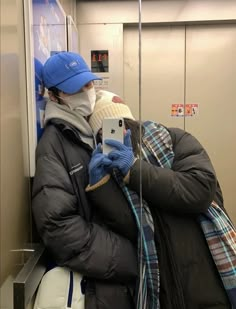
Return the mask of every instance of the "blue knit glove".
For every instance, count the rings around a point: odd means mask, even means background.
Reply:
[[[101,144],[98,144],[97,148],[93,151],[90,163],[89,164],[89,182],[91,186],[95,184],[101,180],[102,178],[108,174],[108,170],[112,163],[112,162],[107,156],[102,153]]]
[[[115,140],[109,139],[105,140],[105,143],[110,146],[111,146],[116,149],[114,150],[113,150],[108,154],[108,158],[112,161],[110,168],[118,168],[124,177],[125,176],[126,176],[129,170],[133,164],[134,162],[134,155],[130,137],[132,132],[128,129],[124,137],[124,144],[121,143]]]

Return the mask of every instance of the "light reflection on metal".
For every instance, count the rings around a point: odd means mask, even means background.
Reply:
[[[139,86],[138,84],[139,92],[139,129],[140,127],[139,134],[139,139],[140,151],[139,155],[140,159],[139,161],[140,167],[140,199],[140,205],[141,209],[140,214],[140,221],[141,227],[144,226],[143,225],[142,214],[143,210],[142,195],[142,159],[141,161],[142,155],[142,123],[142,108],[141,110],[142,104],[142,46],[141,42],[142,28],[142,0],[138,0],[139,8],[139,16],[138,20],[139,20],[138,26],[139,30],[139,45],[138,49],[139,63]],[[140,231],[140,252],[139,256],[141,257],[140,262],[139,268],[139,272],[140,280],[142,280],[143,276],[143,263],[142,259],[143,253],[143,242],[142,244],[143,237],[143,233],[142,228],[141,228]],[[143,303],[143,282],[141,282],[140,287],[139,308],[141,308]]]

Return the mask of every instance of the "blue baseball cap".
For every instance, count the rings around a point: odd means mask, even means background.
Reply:
[[[91,81],[101,79],[101,78],[92,73],[88,66],[82,57],[78,54],[71,52],[59,52],[59,53],[52,55],[45,63],[42,71],[42,75],[44,84],[47,88],[55,87],[62,91],[66,93],[71,94],[78,92],[81,88]]]

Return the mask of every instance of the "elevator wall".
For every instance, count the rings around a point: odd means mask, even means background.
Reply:
[[[236,211],[234,205],[235,196],[234,184],[236,180],[236,171],[233,158],[235,147],[236,126],[234,120],[233,105],[236,100],[234,86],[236,80],[234,75],[236,64],[235,60],[236,16],[236,1],[203,1],[142,1],[141,68],[141,118],[155,120],[169,126],[176,126],[185,129],[197,137],[207,150],[214,164],[224,195],[225,205],[233,221],[236,222]],[[117,53],[121,46],[111,45],[117,24],[123,26],[123,47],[120,51],[120,57],[124,62],[117,60],[123,71],[123,77],[117,80],[117,88],[123,86],[123,92],[124,98],[138,119],[140,110],[139,101],[139,58],[138,25],[138,3],[134,1],[98,1],[77,1],[77,20],[80,39],[80,51],[89,62],[90,49],[109,49],[111,53]],[[198,114],[193,117],[171,117],[172,104],[198,104]],[[103,35],[108,27],[114,27],[114,34],[110,29],[110,35],[104,35],[102,41],[98,42],[98,37]],[[114,84],[110,90],[114,91]]]
[[[235,30],[236,11],[236,0],[214,1],[210,0],[188,1],[164,1],[143,1],[142,10],[142,22],[147,25],[155,24],[154,32],[158,42],[167,47],[168,53],[161,51],[149,38],[150,32],[143,37],[147,53],[149,43],[156,52],[151,68],[144,62],[144,70],[143,83],[143,94],[151,104],[142,107],[144,117],[151,117],[170,125],[184,127],[198,137],[207,149],[216,167],[225,195],[226,206],[235,221],[236,216],[233,204],[235,198],[234,187],[236,174],[233,159],[235,148],[235,130],[234,112],[235,92],[232,84],[235,84],[235,46],[232,35],[235,39],[235,32],[230,25],[221,25],[225,22],[233,24]],[[0,208],[0,308],[12,308],[12,282],[17,272],[23,265],[22,255],[19,251],[32,242],[30,203],[29,151],[27,101],[26,67],[25,46],[23,5],[29,0],[1,0],[0,5],[0,47],[1,51],[0,62],[0,178],[1,185]],[[77,23],[80,33],[81,50],[96,46],[95,38],[104,25],[115,26],[119,31],[119,44],[123,45],[112,64],[119,66],[119,79],[115,82],[120,84],[125,98],[137,116],[138,112],[138,66],[137,29],[133,32],[134,36],[130,37],[131,28],[126,27],[138,23],[138,1],[89,1],[59,0],[67,15],[71,15]],[[169,117],[169,103],[174,102],[182,102],[186,100],[201,103],[199,117],[193,119],[173,118]],[[105,47],[117,49],[113,31],[105,37],[102,29],[100,33]],[[164,105],[158,110],[150,99],[154,92],[158,92],[158,102]],[[157,27],[173,23],[172,29],[162,28],[163,32]],[[168,85],[168,91],[161,91],[163,84]],[[166,64],[159,61],[160,57],[165,57]],[[208,26],[203,25],[214,21],[215,25]],[[199,24],[196,26],[190,26],[191,22]],[[185,63],[187,72],[183,72]],[[185,41],[187,45],[185,58]],[[211,54],[214,50],[220,52]],[[205,74],[201,68],[206,68]],[[90,29],[87,33],[87,24]],[[165,73],[160,72],[166,68]],[[199,45],[203,50],[198,50]],[[86,41],[86,47],[82,44]],[[211,125],[209,119],[214,122]]]
[[[0,136],[1,150],[1,197],[0,212],[1,210],[0,225],[1,230],[0,237],[0,255],[1,261],[0,266],[1,286],[6,282],[10,282],[18,269],[17,265],[21,264],[21,255],[17,252],[12,250],[24,249],[24,244],[30,240],[30,219],[29,212],[30,188],[28,150],[27,116],[26,101],[26,84],[24,46],[23,2],[11,0],[9,1],[1,1],[1,73],[1,112],[0,116],[1,122]],[[1,306],[5,298],[1,288]],[[6,13],[11,11],[11,15]]]
[[[26,61],[31,61],[25,57],[24,12],[24,5],[28,5],[28,0],[1,0],[0,5],[0,47],[1,51],[0,62],[0,154],[0,180],[1,184],[0,205],[0,308],[9,309],[13,309],[13,297],[12,284],[16,275],[23,265],[24,261],[21,250],[25,248],[29,248],[32,241],[32,232],[30,204],[31,196],[31,180],[29,176],[29,143],[28,126],[26,68]],[[61,3],[67,15],[71,15],[76,21],[76,0],[61,0]]]
[[[233,221],[236,222],[236,210],[234,206],[235,195],[236,168],[234,163],[236,128],[233,111],[236,100],[235,82],[236,58],[236,24],[221,24],[209,25],[144,27],[142,34],[142,119],[151,119],[171,127],[180,127],[193,134],[205,147],[213,163],[223,192],[225,205]],[[124,32],[124,96],[138,118],[137,102],[138,98],[138,72],[132,68],[138,68],[138,32],[136,27],[125,27]],[[189,116],[172,116],[172,104],[197,104],[196,114]]]

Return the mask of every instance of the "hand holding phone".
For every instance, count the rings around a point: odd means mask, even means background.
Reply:
[[[101,144],[98,144],[97,148],[93,151],[90,163],[89,164],[89,184],[92,185],[93,185],[98,182],[104,177],[108,174],[108,169],[112,162],[108,157],[103,154],[102,153]]]
[[[108,152],[108,157],[111,161],[110,168],[117,168],[124,175],[122,176],[126,176],[129,170],[135,161],[131,140],[131,131],[128,129],[125,135],[124,142],[124,144],[119,142],[119,141],[112,139],[106,140],[106,144],[107,144],[115,149],[109,153]]]
[[[124,140],[124,122],[123,118],[104,118],[103,121],[102,131],[103,149],[103,153],[106,154],[111,153],[109,152],[115,148],[111,146],[106,144],[105,141],[106,140],[111,139],[119,142],[123,144]]]

